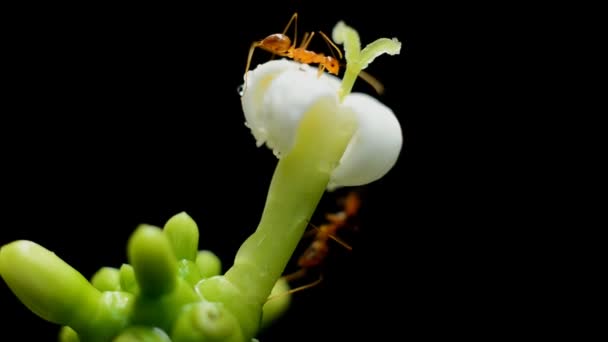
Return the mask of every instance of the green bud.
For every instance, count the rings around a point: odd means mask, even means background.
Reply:
[[[221,260],[212,252],[208,250],[202,250],[198,252],[196,259],[196,263],[199,269],[200,275],[204,278],[208,278],[213,276],[220,275],[222,269]]]
[[[263,306],[262,322],[261,327],[265,328],[275,321],[285,313],[289,307],[291,300],[291,294],[287,293],[290,289],[288,282],[283,278],[279,278],[272,290],[268,300]]]
[[[163,230],[170,242],[177,259],[186,259],[194,262],[197,254],[199,235],[199,231],[196,223],[187,213],[182,212],[169,219],[165,225]]]
[[[253,298],[246,296],[246,292],[242,290],[223,276],[216,276],[200,281],[196,286],[198,293],[202,295],[203,299],[212,302],[218,302],[223,304],[230,313],[236,317],[239,323],[245,337],[253,337],[259,329],[261,320],[262,306],[258,301]]]
[[[161,329],[153,327],[138,326],[134,326],[128,328],[115,338],[112,342],[171,342],[171,340],[167,334]]]
[[[133,294],[139,294],[139,287],[136,280],[135,276],[135,272],[132,266],[128,264],[123,264],[120,268],[119,272],[120,278],[120,285],[123,291],[126,291]]]
[[[74,328],[82,341],[108,341],[129,325],[134,303],[134,297],[132,293],[117,291],[104,291],[100,297],[98,309],[94,315],[78,315],[78,319],[82,322],[79,326]]]
[[[231,313],[222,303],[214,303],[203,301],[188,306],[182,311],[175,324],[172,333],[172,338],[173,342],[194,342],[203,341],[240,342],[244,340],[236,318]]]
[[[93,275],[91,279],[91,283],[94,287],[100,291],[121,291],[120,278],[120,272],[118,269],[110,267],[103,267]]]
[[[201,280],[202,278],[200,274],[198,266],[194,262],[190,260],[185,259],[181,259],[178,263],[178,272],[179,276],[193,286]]]
[[[78,335],[73,329],[68,326],[64,326],[60,329],[59,336],[59,342],[80,342]]]
[[[176,285],[177,273],[177,262],[173,250],[169,241],[160,228],[147,225],[141,225],[135,230],[128,243],[128,256],[130,264],[133,266],[136,279],[142,294],[147,296],[156,297],[166,294],[172,291]]]
[[[0,250],[0,274],[10,288],[21,301],[25,305],[33,312],[45,320],[62,325],[72,325],[76,315],[94,315],[101,295],[99,291],[88,282],[86,278],[52,252],[33,242],[24,240],[19,240],[3,246]]]
[[[140,296],[135,299],[133,312],[131,316],[131,324],[158,327],[166,331],[170,330],[179,314],[182,310],[184,305],[200,301],[200,298],[194,289],[192,285],[188,284],[184,279],[176,278],[176,285],[173,291],[161,297]]]

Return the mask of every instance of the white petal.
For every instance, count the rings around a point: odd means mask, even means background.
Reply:
[[[320,101],[327,102],[329,106],[328,110],[336,109],[338,105],[337,91],[340,85],[340,79],[323,73],[319,78],[317,68],[295,62],[284,60],[267,62],[250,73],[247,87],[242,100],[247,124],[256,138],[258,145],[265,143],[279,157],[289,152],[294,145],[297,128],[303,116],[311,106]]]
[[[292,63],[286,60],[278,60],[266,63],[259,66],[254,70],[248,72],[244,77],[244,83],[241,100],[246,122],[246,126],[249,127],[256,140],[256,145],[261,146],[267,140],[267,130],[265,126],[266,123],[263,117],[264,111],[262,106],[263,102],[263,98],[271,81],[282,72],[293,67]]]
[[[349,144],[338,166],[332,174],[328,187],[329,191],[342,186],[354,186],[367,184],[384,176],[395,164],[402,146],[402,134],[400,125],[391,109],[369,95],[360,93],[352,93],[345,98],[343,105],[349,107],[357,118],[359,124],[358,129]]]
[[[247,125],[251,130],[259,146],[265,143],[279,157],[286,154],[292,149],[300,121],[313,105],[321,104],[327,112],[348,111],[357,118],[358,128],[348,146],[337,167],[332,173],[328,187],[330,191],[338,187],[364,185],[383,177],[395,164],[402,146],[402,133],[399,123],[391,109],[369,95],[358,93],[348,94],[342,104],[338,102],[337,92],[340,86],[340,79],[325,73],[318,77],[318,68],[287,60],[275,60],[261,65],[248,73],[246,78],[247,86],[242,97],[242,103]]]

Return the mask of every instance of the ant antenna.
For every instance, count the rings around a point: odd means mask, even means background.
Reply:
[[[361,70],[358,76],[371,86],[373,87],[377,94],[382,95],[384,92],[384,85],[377,79],[373,76],[367,72],[363,70]]]
[[[261,41],[256,41],[251,44],[250,48],[246,65],[245,80],[244,85],[243,92],[247,89],[248,79],[248,73],[250,66],[254,50],[261,45]]]
[[[338,52],[339,57],[340,61],[343,57],[342,53],[338,47],[335,44],[326,34],[321,31],[319,31],[319,33],[324,39],[330,49],[331,52],[334,58],[336,58],[335,54],[333,53],[333,49],[334,50]]]

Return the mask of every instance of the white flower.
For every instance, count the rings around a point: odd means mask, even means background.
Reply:
[[[312,106],[322,106],[323,110],[329,112],[344,111],[352,113],[357,119],[358,127],[338,165],[331,175],[328,187],[331,190],[337,187],[363,185],[374,181],[382,177],[394,166],[402,147],[402,133],[399,123],[391,109],[369,95],[361,93],[350,93],[340,104],[338,95],[341,79],[325,73],[318,77],[318,68],[288,60],[274,60],[258,66],[255,70],[249,71],[245,77],[246,82],[241,100],[246,122],[256,140],[258,146],[266,144],[278,158],[289,153],[295,142],[296,131],[300,121]]]

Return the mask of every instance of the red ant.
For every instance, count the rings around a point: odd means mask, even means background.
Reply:
[[[329,251],[328,242],[330,238],[337,242],[350,251],[352,248],[335,235],[338,230],[351,225],[352,220],[357,214],[361,205],[361,201],[358,193],[351,190],[343,200],[343,210],[336,213],[328,213],[325,218],[328,222],[318,227],[314,226],[314,230],[308,231],[316,233],[313,241],[307,249],[303,253],[298,260],[299,270],[283,277],[288,282],[296,280],[305,276],[309,270],[317,267],[321,265],[325,259]],[[268,300],[274,297],[296,292],[318,285],[322,280],[322,274],[318,280],[312,283],[298,287],[281,294],[271,296]]]
[[[318,32],[324,39],[328,45],[338,53],[339,59],[333,57],[307,50],[315,32],[305,33],[300,46],[296,48],[297,40],[297,11],[292,16],[282,33],[271,34],[262,40],[258,41],[252,43],[250,48],[246,65],[245,78],[247,75],[255,48],[259,48],[277,55],[293,59],[295,61],[305,64],[319,64],[318,77],[326,70],[331,74],[338,75],[340,68],[339,58],[342,59],[342,54],[340,50],[331,40],[327,35],[320,31]],[[371,85],[379,95],[383,93],[383,85],[379,81],[369,74],[363,71],[358,75]],[[294,38],[293,43],[286,33],[293,21],[294,25]],[[247,85],[247,81],[245,81],[245,90]]]
[[[249,70],[250,65],[255,48],[259,48],[277,55],[293,59],[295,61],[306,64],[310,64],[314,63],[319,64],[319,76],[326,68],[329,73],[337,75],[339,71],[340,65],[336,58],[307,50],[307,48],[314,35],[314,31],[310,34],[306,33],[300,46],[296,48],[297,40],[297,11],[293,15],[282,33],[277,33],[270,35],[262,40],[253,42],[250,48],[245,73]],[[331,46],[337,51],[341,60],[342,56],[340,51],[337,47],[324,33],[319,31],[319,33],[326,41]],[[295,27],[293,45],[290,38],[285,34],[293,22]]]

